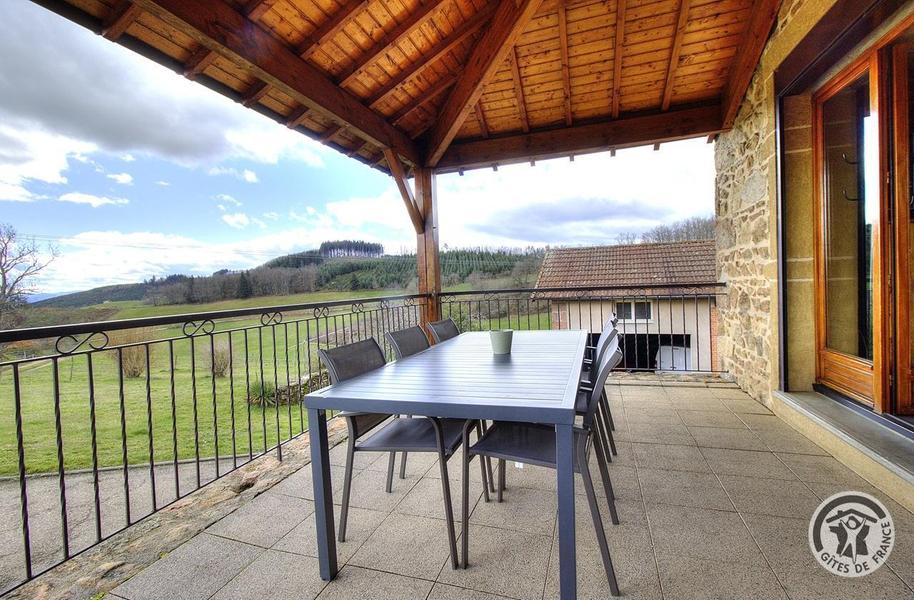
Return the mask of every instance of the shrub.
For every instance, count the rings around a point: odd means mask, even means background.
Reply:
[[[153,339],[153,330],[149,328],[139,328],[113,332],[109,337],[109,346],[116,346],[127,345],[111,354],[116,362],[120,351],[121,358],[121,369],[124,376],[130,378],[137,378],[146,374],[146,359],[147,346],[141,344]],[[152,353],[153,345],[148,345],[148,352]]]
[[[253,406],[276,406],[276,389],[273,383],[269,381],[264,382],[256,380],[251,382],[248,392],[248,402]]]
[[[231,356],[228,343],[225,340],[214,343],[213,351],[211,357],[211,365],[212,373],[217,377],[223,378],[227,376],[231,365]]]

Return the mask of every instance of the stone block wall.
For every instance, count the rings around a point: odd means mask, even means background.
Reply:
[[[719,136],[715,147],[717,236],[719,278],[728,284],[728,297],[720,299],[719,324],[721,334],[720,357],[722,365],[740,386],[756,399],[767,401],[772,390],[777,388],[779,376],[778,367],[777,263],[778,259],[776,209],[777,180],[776,171],[774,70],[809,30],[830,8],[835,0],[785,0],[780,11],[778,21],[757,68],[732,130]]]

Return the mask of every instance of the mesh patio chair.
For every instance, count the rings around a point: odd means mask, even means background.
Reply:
[[[430,347],[427,337],[420,326],[415,326],[406,329],[385,333],[385,337],[394,351],[396,358],[400,359],[414,354]]]
[[[356,452],[374,452],[391,453],[388,468],[387,492],[391,489],[394,456],[396,452],[437,452],[445,509],[445,516],[452,567],[456,569],[458,563],[454,522],[447,468],[447,462],[461,445],[466,421],[462,419],[416,418],[403,418],[379,413],[346,411],[339,414],[346,420],[348,431],[347,450],[338,538],[341,543],[345,541],[352,482],[354,456]],[[383,366],[386,362],[382,350],[373,338],[332,349],[319,349],[320,359],[327,368],[330,376],[331,383],[338,383]],[[482,472],[485,479],[485,471],[483,467]]]
[[[452,319],[448,318],[440,321],[432,322],[428,323],[428,327],[436,344],[455,337],[459,335],[459,331],[456,324]]]
[[[465,569],[468,563],[469,505],[469,464],[474,456],[497,458],[502,461],[512,461],[555,469],[556,444],[554,427],[531,423],[497,422],[471,447],[468,438],[470,426],[464,429],[464,456],[462,464],[462,565]],[[605,353],[597,368],[596,389],[586,395],[587,410],[581,426],[574,427],[574,471],[582,475],[585,490],[605,572],[612,594],[618,597],[619,591],[604,530],[589,464],[590,449],[594,446],[600,453],[602,442],[599,436],[594,434],[594,420],[600,400],[599,390],[604,386],[611,371],[621,362],[622,352],[617,347],[614,351]],[[619,524],[614,495],[606,466],[599,456],[597,462],[608,504],[612,523]]]

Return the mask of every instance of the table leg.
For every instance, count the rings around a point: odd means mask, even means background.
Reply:
[[[317,409],[308,409],[308,419],[311,455],[311,462],[319,564],[321,579],[328,581],[333,579],[338,572],[332,496],[326,411]]]
[[[556,425],[556,448],[558,511],[560,600],[576,600],[576,567],[575,522],[574,465],[574,438],[572,425]]]

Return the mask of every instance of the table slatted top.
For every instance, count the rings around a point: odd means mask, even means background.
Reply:
[[[587,340],[587,331],[515,331],[511,355],[493,355],[488,332],[470,332],[436,345],[415,355],[390,363],[379,369],[307,395],[304,401],[307,408],[362,411],[444,417],[526,421],[560,424],[574,422],[574,407]]]

